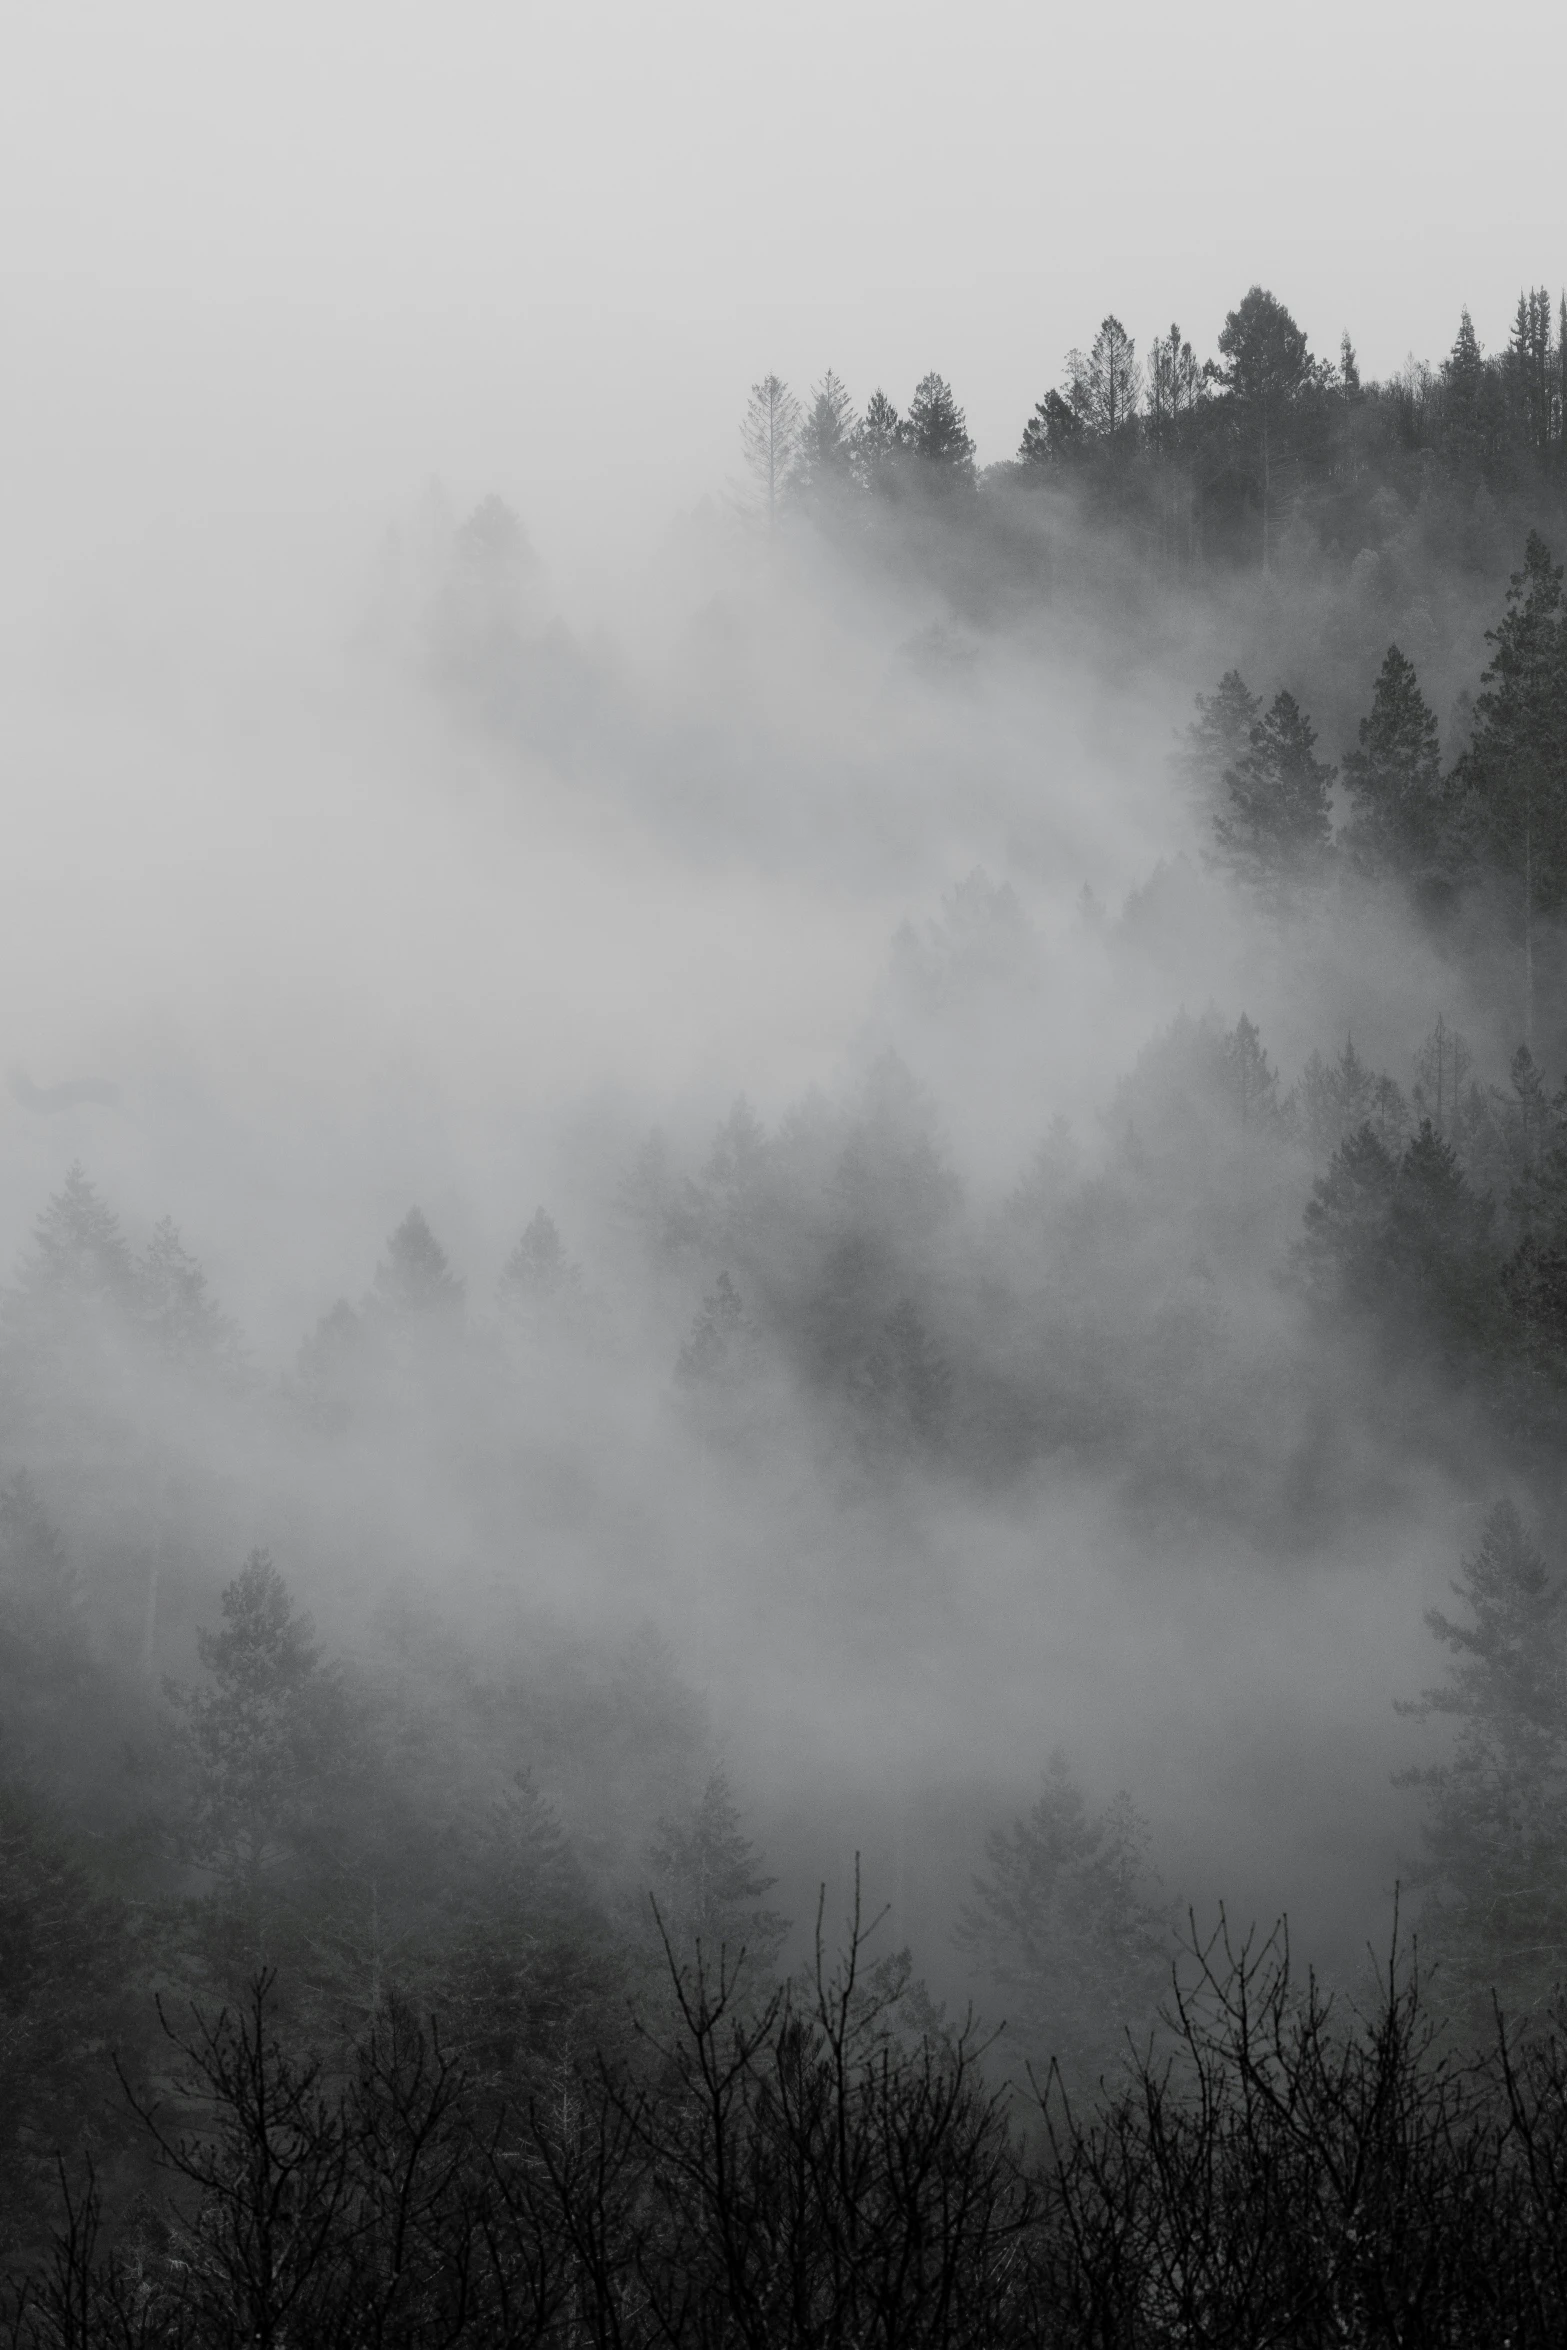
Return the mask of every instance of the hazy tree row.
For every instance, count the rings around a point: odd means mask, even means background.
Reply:
[[[1118,317],[1106,315],[1088,349],[1068,352],[1059,385],[1046,390],[1025,423],[1015,457],[978,473],[963,410],[941,374],[926,374],[903,414],[880,387],[859,412],[842,380],[830,370],[802,401],[774,374],[754,387],[742,429],[743,451],[771,521],[790,503],[820,510],[851,494],[938,496],[1054,483],[1078,490],[1115,525],[1130,530],[1163,567],[1179,572],[1208,557],[1271,565],[1292,514],[1309,507],[1326,535],[1359,545],[1375,492],[1406,485],[1433,463],[1460,485],[1559,499],[1563,481],[1567,303],[1538,288],[1521,292],[1508,345],[1485,355],[1465,309],[1451,351],[1437,368],[1412,363],[1387,383],[1364,382],[1347,332],[1335,360],[1318,357],[1284,303],[1256,285],[1225,318],[1213,357],[1200,358],[1178,325],[1153,335],[1144,356]]]

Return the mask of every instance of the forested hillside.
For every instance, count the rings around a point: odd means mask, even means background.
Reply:
[[[1253,287],[1204,355],[1174,326],[1143,353],[1112,316],[1021,423],[1017,456],[981,469],[954,391],[930,373],[908,403],[762,380],[742,424],[748,487],[677,538],[666,665],[566,625],[502,500],[404,532],[354,632],[354,692],[420,721],[545,861],[547,812],[667,845],[719,896],[751,865],[893,903],[849,1050],[804,1083],[727,1044],[679,1099],[582,1087],[546,1199],[491,1166],[413,1201],[319,1281],[280,1209],[252,1289],[313,1304],[282,1350],[249,1334],[148,1186],[113,1089],[15,1102],[62,1162],[32,1206],[0,1308],[0,2161],[13,2338],[24,2343],[1557,2342],[1567,2313],[1567,1578],[1560,1540],[1567,1402],[1567,309],[1527,290],[1507,349],[1484,355],[1465,312],[1449,356],[1377,385]],[[215,1234],[241,1148],[225,1128],[191,1193]],[[426,1106],[362,1140],[388,1183]],[[518,1037],[556,1017],[545,990],[504,1010]],[[800,986],[824,947],[798,916]],[[504,1194],[504,1238],[471,1201]]]

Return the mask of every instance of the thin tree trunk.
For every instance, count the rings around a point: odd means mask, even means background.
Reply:
[[[1270,458],[1268,424],[1265,416],[1262,427],[1263,482],[1262,570],[1265,577],[1270,574]]]
[[[1526,814],[1525,841],[1524,965],[1525,969],[1524,1038],[1525,1046],[1533,1053],[1534,966],[1532,904],[1532,814]]]

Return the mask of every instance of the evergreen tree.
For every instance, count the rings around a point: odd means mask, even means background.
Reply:
[[[1225,362],[1221,377],[1239,428],[1249,481],[1260,504],[1263,571],[1270,569],[1279,471],[1295,453],[1300,405],[1319,380],[1304,334],[1284,305],[1261,286],[1253,286],[1239,306],[1228,314],[1217,344]]]
[[[1421,691],[1415,669],[1396,646],[1389,646],[1374,688],[1370,715],[1359,723],[1357,749],[1345,753],[1342,765],[1356,814],[1344,837],[1356,862],[1371,873],[1396,875],[1417,889],[1441,879],[1452,854],[1452,811],[1442,775],[1437,721]]]
[[[678,1358],[675,1376],[685,1385],[713,1385],[738,1367],[736,1359],[743,1320],[743,1306],[740,1294],[726,1269],[719,1272],[714,1290],[706,1296]]]
[[[923,479],[932,484],[973,486],[974,481],[974,443],[967,431],[964,411],[958,407],[949,385],[939,374],[929,373],[921,379],[912,398],[906,429],[907,446],[921,465]]]
[[[797,461],[802,420],[799,402],[777,375],[770,373],[752,387],[740,430],[743,453],[759,491],[770,528],[776,521],[777,513]]]
[[[1242,1129],[1257,1129],[1275,1122],[1279,1114],[1277,1076],[1261,1043],[1260,1032],[1244,1013],[1233,1030],[1223,1040],[1221,1050],[1222,1085]]]
[[[1412,1101],[1418,1116],[1431,1121],[1437,1133],[1450,1138],[1459,1120],[1472,1058],[1467,1040],[1441,1017],[1416,1056]]]
[[[1172,323],[1167,336],[1156,336],[1151,346],[1147,372],[1147,426],[1149,439],[1158,455],[1168,457],[1179,447],[1204,395],[1205,378],[1189,341],[1184,339],[1178,326]]]
[[[1567,1978],[1567,1588],[1528,1539],[1515,1506],[1504,1500],[1488,1517],[1480,1545],[1452,1587],[1464,1610],[1461,1621],[1432,1609],[1425,1620],[1456,1661],[1445,1683],[1397,1709],[1417,1719],[1448,1717],[1458,1729],[1451,1757],[1438,1767],[1406,1773],[1402,1782],[1426,1789],[1425,1861],[1417,1880],[1431,1896],[1421,1926],[1423,1945],[1440,1958],[1465,2020],[1483,2027],[1492,1990],[1515,2018],[1537,2013]]]
[[[1095,1815],[1058,1751],[1044,1775],[1040,1796],[1026,1815],[986,1838],[986,1871],[973,1880],[973,1900],[963,1910],[956,1937],[1004,2001],[1009,2039],[1023,2060],[1040,2069],[1056,2060],[1070,2088],[1087,2091],[1127,2053],[1127,2034],[1148,2028],[1170,1976],[1169,1923],[1147,1858],[1148,1829],[1124,1792]]]
[[[1292,695],[1281,690],[1264,717],[1251,727],[1247,750],[1224,774],[1227,805],[1214,820],[1217,861],[1242,878],[1259,883],[1277,884],[1314,878],[1323,871],[1331,841],[1330,794],[1336,770],[1313,757],[1316,734]]]
[[[813,391],[812,402],[800,430],[795,480],[803,496],[818,498],[841,493],[853,484],[858,422],[848,390],[830,369]]]
[[[1373,1316],[1388,1344],[1407,1344],[1417,1336],[1428,1354],[1445,1354],[1450,1369],[1471,1365],[1496,1335],[1501,1303],[1491,1201],[1472,1190],[1451,1146],[1425,1118],[1399,1158],[1395,1156],[1368,1123],[1346,1139],[1313,1187],[1295,1260],[1309,1290],[1335,1310]]]
[[[1262,700],[1250,692],[1237,669],[1226,672],[1213,694],[1195,696],[1196,718],[1187,729],[1183,747],[1175,754],[1175,766],[1205,814],[1223,802],[1226,772],[1237,766],[1250,750],[1252,728],[1262,716]]]
[[[135,1267],[139,1318],[161,1354],[184,1367],[233,1371],[239,1368],[238,1343],[234,1327],[212,1298],[201,1265],[185,1250],[172,1219],[165,1217],[156,1225]]]
[[[441,1935],[429,1983],[449,2015],[455,2045],[469,2071],[500,2101],[523,2103],[570,2075],[596,2048],[610,2053],[626,1988],[574,1851],[550,1802],[536,1789],[527,1771],[515,1771],[489,1800],[453,1819],[445,1859],[448,1882]]]
[[[52,1196],[38,1220],[19,1269],[17,1293],[20,1302],[35,1313],[69,1315],[83,1308],[117,1308],[129,1312],[135,1301],[136,1279],[132,1256],[117,1219],[77,1161],[71,1164],[60,1191]]]
[[[1535,923],[1567,904],[1567,631],[1563,619],[1563,572],[1538,532],[1529,532],[1522,570],[1512,575],[1503,619],[1486,637],[1493,650],[1475,705],[1475,732],[1460,767],[1472,836],[1483,859],[1516,897],[1522,934],[1525,1043],[1533,1042]]]
[[[399,1317],[451,1318],[460,1314],[464,1295],[462,1282],[453,1275],[446,1255],[420,1209],[415,1205],[389,1237],[386,1255],[376,1267],[372,1292],[373,1303],[387,1314]]]
[[[568,1260],[559,1230],[545,1208],[539,1206],[505,1263],[497,1286],[504,1305],[533,1305],[557,1300],[580,1285],[579,1269]]]
[[[1398,1159],[1368,1121],[1347,1135],[1335,1150],[1326,1174],[1316,1180],[1303,1216],[1304,1234],[1294,1259],[1310,1290],[1325,1304],[1365,1309],[1383,1294],[1386,1277],[1387,1227],[1397,1176]]]
[[[721,1951],[732,1964],[744,1949],[754,1979],[772,1971],[789,1933],[789,1921],[764,1903],[777,1880],[766,1874],[751,1842],[745,1837],[726,1772],[721,1767],[711,1772],[695,1810],[683,1821],[666,1820],[660,1826],[649,1855],[659,1919],[677,1957],[686,1961],[700,1948],[704,1964],[716,1977]]]
[[[1561,427],[1556,384],[1558,354],[1553,347],[1551,305],[1545,287],[1520,292],[1508,354],[1508,380],[1514,431],[1520,444],[1542,469],[1549,461]]]
[[[898,459],[909,446],[909,428],[887,395],[879,387],[873,393],[854,435],[854,460],[857,473],[867,488],[888,491],[895,482]]]
[[[1082,421],[1059,392],[1052,389],[1045,394],[1026,423],[1017,455],[1018,463],[1031,469],[1060,465],[1083,441]]]
[[[1490,438],[1487,427],[1488,390],[1486,366],[1469,311],[1465,306],[1454,345],[1442,367],[1444,441],[1449,460],[1462,471],[1479,471],[1490,454]]]
[[[1134,341],[1116,316],[1107,315],[1087,356],[1075,350],[1067,355],[1066,394],[1084,429],[1104,445],[1119,450],[1134,433],[1142,382]]]
[[[1337,1062],[1326,1064],[1319,1053],[1313,1053],[1301,1076],[1300,1095],[1307,1137],[1318,1158],[1328,1157],[1362,1127],[1369,1125],[1380,1145],[1397,1159],[1408,1139],[1409,1110],[1401,1091],[1392,1078],[1375,1073],[1356,1050],[1352,1038],[1348,1037]]]
[[[256,1949],[265,1943],[264,1914],[269,1890],[298,1858],[313,1815],[325,1798],[329,1769],[341,1752],[341,1696],[336,1676],[322,1664],[310,1619],[295,1612],[286,1585],[265,1551],[256,1550],[221,1595],[222,1631],[198,1633],[198,1651],[209,1685],[197,1688],[171,1681],[166,1685],[190,1782],[190,1805],[183,1845],[191,1860],[211,1878],[224,1902],[235,1909]]]

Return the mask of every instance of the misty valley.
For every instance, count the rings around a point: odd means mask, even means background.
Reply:
[[[0,1304],[0,2199],[5,2340],[21,2345],[1098,2345],[1557,2344],[1567,2337],[1567,814],[1567,311],[1531,289],[1496,355],[1464,316],[1448,357],[1378,383],[1314,354],[1283,301],[1254,286],[1202,361],[1176,327],[1143,354],[1113,316],[1022,423],[1016,457],[981,468],[953,388],[928,373],[908,402],[762,379],[740,425],[745,478],[673,525],[617,624],[570,612],[511,503],[428,491],[367,551],[330,645],[242,676],[182,642],[166,670],[88,632],[28,717],[52,790],[51,1011],[7,1096],[9,1275]],[[149,774],[171,795],[182,892],[91,894],[62,842],[130,839]],[[197,899],[202,947],[188,968],[164,943]]]

